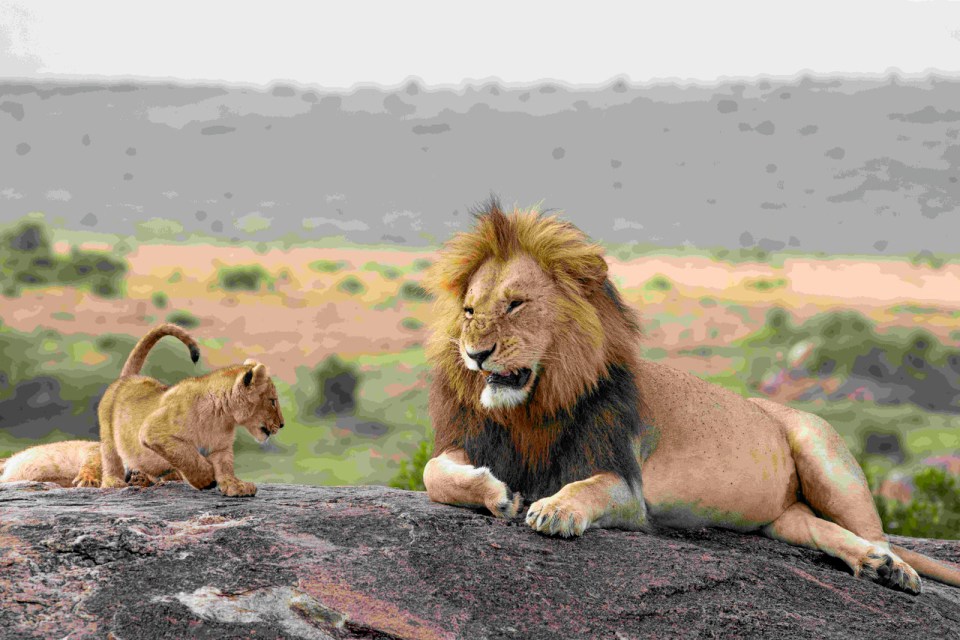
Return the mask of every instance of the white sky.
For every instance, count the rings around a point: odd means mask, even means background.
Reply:
[[[168,0],[149,3],[126,0],[0,1],[0,78],[168,78],[192,81],[215,80],[262,85],[279,80],[339,89],[367,83],[394,86],[413,76],[432,86],[492,79],[514,84],[550,79],[573,85],[598,85],[622,75],[635,82],[666,80],[713,82],[722,78],[766,76],[792,77],[802,72],[881,75],[892,69],[913,76],[933,70],[960,76],[960,0],[816,0],[611,2],[598,0],[577,2],[528,0],[475,2],[342,0],[335,2]]]

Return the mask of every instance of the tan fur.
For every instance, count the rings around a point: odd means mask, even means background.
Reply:
[[[74,440],[57,442],[31,447],[19,452],[7,460],[0,474],[0,482],[28,481],[45,482],[52,482],[64,487],[81,486],[100,486],[101,471],[99,443],[92,441],[80,441]]]
[[[138,471],[152,479],[165,476],[175,469],[191,485],[200,489],[211,488],[215,482],[223,494],[231,496],[253,496],[257,487],[237,478],[234,472],[233,442],[237,423],[243,425],[257,441],[263,442],[283,426],[283,418],[277,399],[277,393],[264,364],[248,359],[244,364],[221,369],[204,376],[186,379],[172,386],[167,386],[152,378],[135,375],[123,376],[107,388],[98,410],[100,424],[104,487],[125,486],[125,472]],[[141,365],[145,354],[138,354]]]
[[[821,418],[761,399],[749,399],[662,364],[642,360],[634,312],[611,302],[604,263],[598,249],[568,224],[530,210],[507,215],[494,202],[471,233],[460,234],[443,248],[427,283],[438,296],[435,331],[427,352],[435,367],[430,406],[436,436],[434,457],[425,467],[424,482],[431,500],[450,504],[486,507],[497,516],[514,517],[519,507],[511,490],[487,469],[473,467],[461,442],[481,427],[487,415],[506,427],[514,447],[530,470],[548,469],[554,438],[549,416],[568,408],[597,383],[599,372],[612,363],[630,370],[641,398],[638,410],[648,428],[632,443],[643,481],[632,486],[616,474],[599,470],[532,504],[525,521],[541,533],[566,536],[582,534],[589,527],[649,528],[714,526],[743,531],[759,531],[777,540],[821,550],[844,561],[855,574],[910,592],[920,592],[920,579],[905,558],[926,575],[960,587],[960,570],[888,544],[862,472],[838,434]],[[480,400],[488,371],[535,368],[538,361],[547,365],[534,394],[513,407],[487,407]],[[477,372],[467,353],[489,349],[495,343],[498,347]],[[510,309],[510,300],[524,300],[522,307]]]

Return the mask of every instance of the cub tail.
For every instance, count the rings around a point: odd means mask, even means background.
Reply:
[[[960,566],[930,558],[922,554],[891,544],[890,548],[902,559],[921,575],[952,586],[960,587]]]
[[[191,359],[195,364],[199,358],[199,349],[196,342],[183,328],[171,323],[165,323],[149,331],[137,344],[131,352],[123,367],[120,376],[122,377],[139,374],[150,350],[161,338],[168,335],[176,337],[189,348]]]

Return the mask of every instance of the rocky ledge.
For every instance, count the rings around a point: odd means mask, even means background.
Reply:
[[[424,494],[377,487],[346,488],[263,485],[254,499],[236,499],[173,484],[145,489],[60,489],[39,483],[0,484],[0,637],[141,640],[160,638],[515,638],[792,637],[960,638],[960,590],[925,580],[923,595],[911,596],[853,578],[843,565],[817,552],[790,547],[759,537],[710,530],[648,534],[592,530],[579,540],[550,539],[534,533],[519,520],[502,522],[480,512],[432,504]],[[946,560],[960,562],[960,542],[898,538],[897,543]]]

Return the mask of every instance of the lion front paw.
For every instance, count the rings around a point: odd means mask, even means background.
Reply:
[[[579,506],[571,503],[558,495],[554,495],[540,500],[532,504],[527,513],[525,520],[528,525],[538,532],[550,535],[558,535],[564,537],[581,536],[591,523],[589,518]]]
[[[517,516],[523,504],[522,494],[514,492],[501,481],[502,489],[491,499],[486,500],[485,505],[492,515],[499,518],[511,519]]]
[[[914,594],[921,594],[922,587],[921,580],[916,571],[894,553],[873,545],[861,561],[859,571],[856,571],[856,575],[867,578],[884,586]]]
[[[229,478],[217,483],[220,491],[223,495],[234,497],[247,497],[256,495],[257,489],[254,483],[242,481],[238,478]]]

